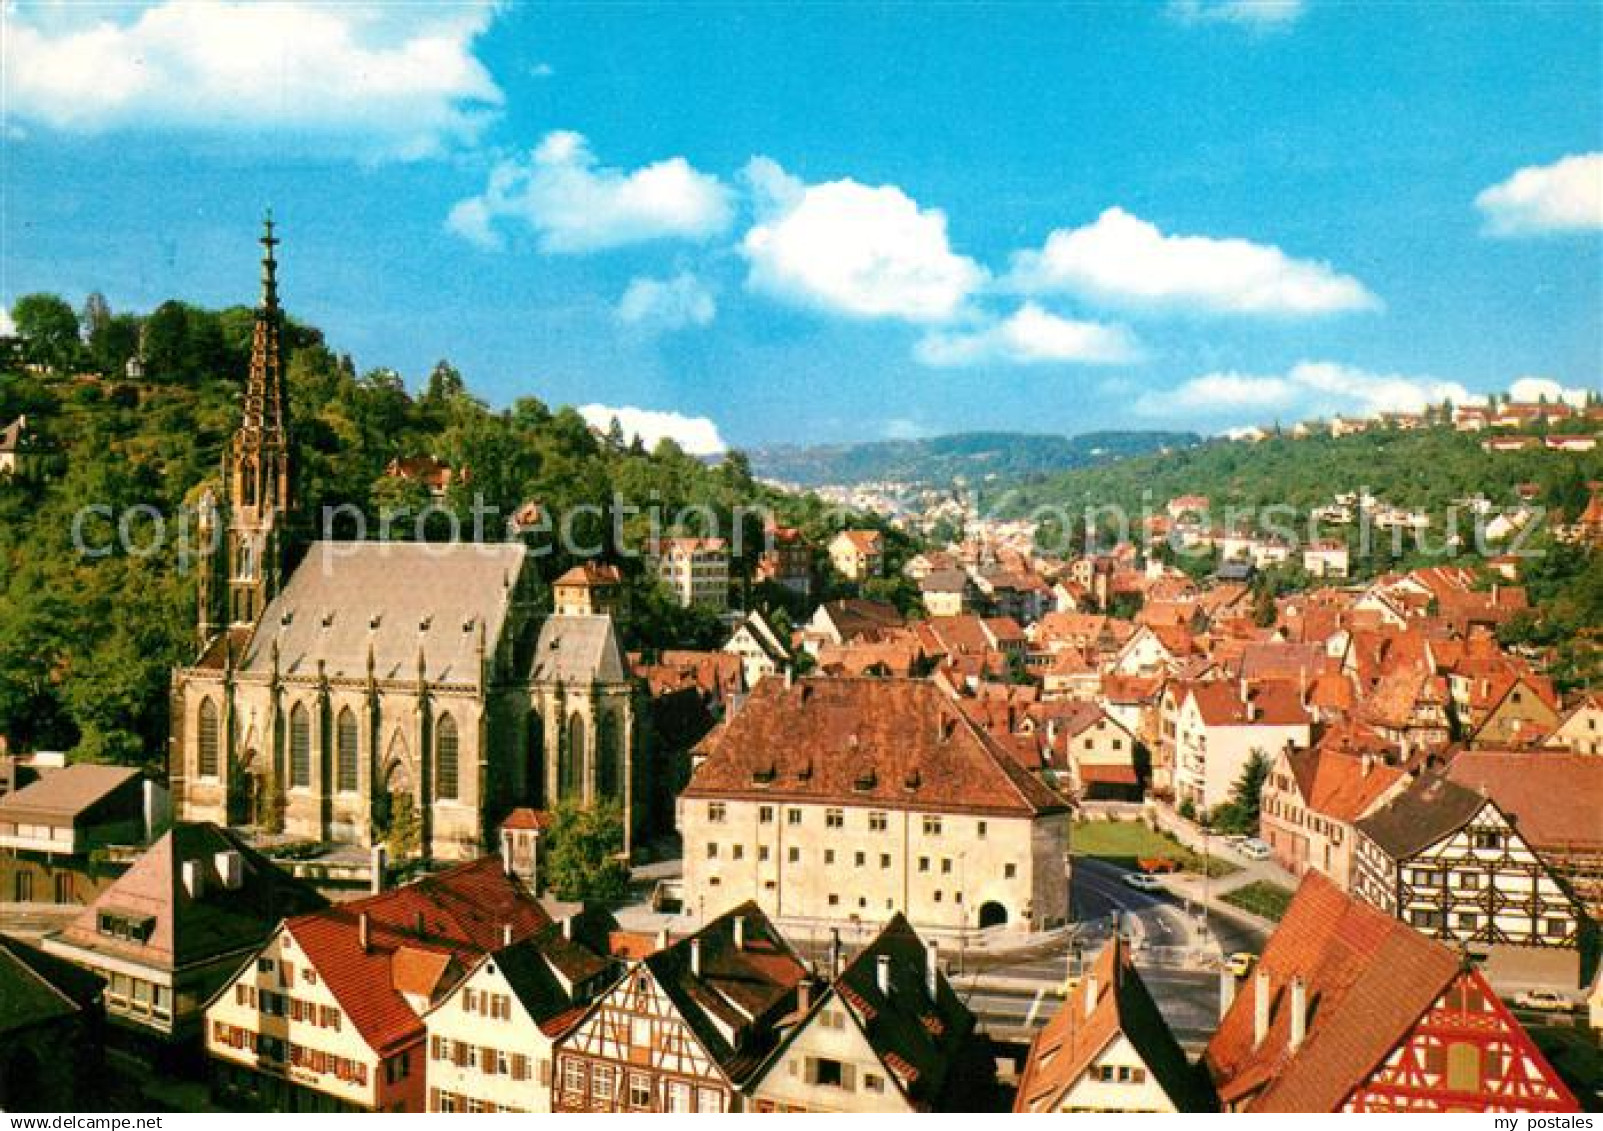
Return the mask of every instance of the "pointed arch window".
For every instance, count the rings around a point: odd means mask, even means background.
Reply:
[[[298,703],[292,708],[290,719],[290,745],[291,787],[296,788],[309,788],[311,783],[311,750],[310,717],[304,704]]]
[[[355,715],[347,706],[339,712],[336,727],[336,739],[337,789],[342,792],[355,792],[358,788],[358,727]]]
[[[456,800],[459,796],[459,739],[457,726],[451,715],[442,715],[438,723],[436,734],[436,764],[437,794],[441,799]]]
[[[213,700],[209,697],[202,700],[198,713],[198,772],[201,777],[217,778],[219,771],[220,726],[218,710]]]
[[[566,740],[563,745],[559,767],[559,799],[581,799],[583,792],[583,775],[586,758],[586,734],[585,721],[577,711],[569,716]]]

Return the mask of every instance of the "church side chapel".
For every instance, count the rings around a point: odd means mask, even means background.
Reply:
[[[170,776],[175,805],[182,820],[215,822],[269,837],[365,849],[381,842],[400,855],[464,861],[492,849],[497,823],[514,808],[617,800],[625,814],[625,848],[631,848],[644,814],[634,681],[610,615],[605,611],[542,616],[540,579],[525,543],[312,542],[287,574],[289,520],[295,506],[273,223],[269,218],[263,237],[262,276],[242,418],[224,457],[222,499],[209,489],[198,503],[201,538],[197,659],[172,677]]]

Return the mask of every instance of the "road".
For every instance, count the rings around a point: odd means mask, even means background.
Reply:
[[[1200,1048],[1215,1027],[1218,1013],[1219,981],[1216,964],[1220,956],[1243,950],[1260,953],[1268,933],[1261,928],[1223,915],[1209,914],[1205,920],[1193,914],[1182,898],[1167,890],[1140,892],[1123,883],[1126,871],[1099,859],[1076,858],[1071,887],[1071,907],[1076,925],[1070,935],[1033,949],[1001,956],[971,953],[962,957],[963,978],[958,981],[983,1024],[994,1031],[1016,1032],[1041,1026],[1059,1008],[1064,979],[1097,954],[1112,934],[1115,918],[1132,943],[1142,978],[1180,1042],[1192,1052]]]

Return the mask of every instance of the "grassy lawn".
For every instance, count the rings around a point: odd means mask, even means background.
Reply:
[[[1294,895],[1293,891],[1282,886],[1262,881],[1256,881],[1220,897],[1225,902],[1262,917],[1277,922],[1282,918]]]
[[[1087,821],[1074,823],[1071,833],[1071,850],[1074,855],[1098,858],[1128,869],[1136,869],[1138,858],[1162,856],[1173,859],[1186,871],[1202,874],[1205,865],[1202,855],[1182,845],[1167,833],[1153,831],[1139,821]],[[1235,865],[1216,856],[1207,859],[1207,874],[1215,878],[1230,875],[1240,869]]]

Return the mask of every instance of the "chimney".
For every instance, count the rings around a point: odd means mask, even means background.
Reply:
[[[500,839],[500,854],[504,873],[509,876],[515,875],[512,836],[509,831],[503,830]]]
[[[882,954],[877,957],[876,966],[876,981],[880,993],[889,997],[892,991],[891,964],[890,956]]]
[[[372,894],[378,894],[383,891],[386,883],[387,861],[387,850],[384,844],[374,844],[371,850],[371,878],[370,887]]]
[[[514,939],[514,929],[512,923],[508,922],[503,924],[502,929],[502,944],[503,948],[512,946]]]
[[[839,930],[832,928],[829,955],[829,977],[831,981],[839,977],[841,969],[842,957],[842,945]]]
[[[570,941],[573,939],[574,923],[574,917],[570,915],[563,918],[561,922],[561,929],[563,938]]]
[[[745,916],[738,915],[733,918],[733,945],[737,951],[743,951],[746,946],[746,920]]]
[[[203,897],[205,893],[205,872],[203,862],[198,860],[185,860],[182,865],[182,878],[184,887],[191,898],[197,900]]]
[[[1362,776],[1367,778],[1373,770],[1375,760],[1372,752],[1365,751],[1361,758],[1361,772]]]
[[[369,915],[364,911],[359,913],[358,920],[358,939],[360,947],[365,954],[369,949],[370,943]]]
[[[145,779],[142,784],[142,810],[144,830],[144,838],[147,843],[155,839],[157,828],[166,822],[167,808],[161,787],[149,779]],[[0,754],[4,754],[4,747],[0,744]]]
[[[797,1011],[804,1014],[811,1008],[812,980],[804,977],[797,985]]]
[[[689,945],[691,973],[699,978],[702,973],[702,950],[700,938],[691,938]]]
[[[928,994],[933,1003],[937,998],[939,979],[939,954],[937,941],[932,938],[926,942],[926,986]]]
[[[423,911],[417,910],[414,916],[414,934],[422,938],[426,934],[425,919]]]
[[[658,932],[656,938],[656,949],[659,951],[667,949],[671,942],[670,934],[667,927],[662,927]]]
[[[1100,989],[1099,980],[1095,972],[1091,972],[1085,979],[1084,988],[1084,1013],[1086,1018],[1090,1018],[1095,1011]]]
[[[1228,968],[1221,968],[1219,975],[1219,1018],[1221,1023],[1229,1011],[1235,999],[1236,991],[1236,978]]]
[[[1307,999],[1306,986],[1302,977],[1298,975],[1293,978],[1291,985],[1291,1004],[1289,1048],[1294,1051],[1301,1045],[1306,1036],[1307,1014]]]
[[[1261,1046],[1268,1033],[1270,1018],[1270,979],[1267,971],[1260,966],[1254,975],[1254,1048]]]

